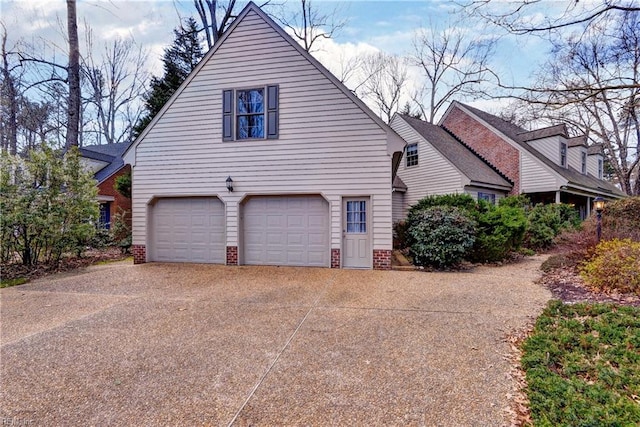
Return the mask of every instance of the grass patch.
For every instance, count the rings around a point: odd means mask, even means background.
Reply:
[[[552,301],[538,319],[533,333],[523,344],[522,366],[526,373],[532,418],[535,426],[623,426],[640,425],[640,308],[636,307],[605,304],[586,304],[566,305],[558,301]]]
[[[129,257],[118,259],[112,259],[102,260],[95,263],[92,265],[105,265],[118,262],[133,261],[133,256],[129,256]]]
[[[28,278],[22,277],[17,277],[19,278],[5,279],[0,280],[0,288],[6,288],[8,287],[20,285],[28,282]]]

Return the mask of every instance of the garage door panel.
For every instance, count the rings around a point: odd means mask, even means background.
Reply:
[[[320,196],[258,196],[250,199],[243,205],[243,251],[245,264],[260,264],[310,266],[330,266],[329,211],[328,203]]]
[[[176,262],[225,263],[225,242],[224,238],[225,228],[224,206],[219,199],[210,197],[206,198],[173,198],[159,199],[152,208],[152,261]]]

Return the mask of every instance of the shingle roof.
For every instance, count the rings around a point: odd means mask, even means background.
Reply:
[[[526,131],[519,133],[519,137],[524,141],[531,141],[557,135],[568,137],[566,125],[560,124],[530,131]]]
[[[81,156],[92,159],[108,162],[109,164],[95,173],[94,177],[98,182],[100,184],[112,175],[120,170],[124,166],[124,162],[122,156],[131,143],[127,142],[128,143],[121,143],[97,145],[85,146],[79,149]]]
[[[443,128],[412,117],[407,115],[400,114],[399,116],[415,130],[462,173],[475,183],[482,184],[486,184],[503,187],[510,190],[513,184],[503,175]]]
[[[393,188],[399,190],[406,191],[408,188],[406,184],[404,183],[400,177],[396,175],[393,181]]]
[[[571,168],[564,168],[549,159],[524,140],[522,136],[531,133],[518,126],[508,122],[498,117],[457,101],[456,103],[469,111],[521,146],[527,151],[551,169],[566,179],[570,185],[575,185],[597,191],[600,193],[607,193],[619,196],[624,196],[625,194],[612,184],[588,175],[583,174]]]

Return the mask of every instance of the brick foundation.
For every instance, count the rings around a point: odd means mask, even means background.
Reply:
[[[238,247],[236,246],[227,246],[226,249],[226,265],[238,265]]]
[[[391,270],[391,260],[392,250],[381,250],[373,249],[373,269],[378,270]]]
[[[134,264],[141,264],[146,263],[146,246],[144,245],[132,245],[131,249],[133,254],[134,260]]]
[[[331,268],[340,268],[341,262],[340,248],[337,249],[331,249]]]

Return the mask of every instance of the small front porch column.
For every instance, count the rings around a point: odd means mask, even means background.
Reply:
[[[560,204],[561,202],[561,193],[560,191],[556,191],[555,200],[555,204]]]

